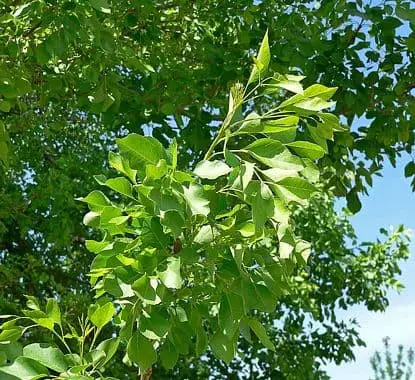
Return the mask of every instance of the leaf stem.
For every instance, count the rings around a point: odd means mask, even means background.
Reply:
[[[51,330],[59,339],[64,345],[66,349],[67,349],[69,353],[72,353],[71,349],[69,347],[64,338],[59,335],[55,330]]]

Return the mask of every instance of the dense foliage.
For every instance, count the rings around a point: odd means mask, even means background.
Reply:
[[[172,1],[152,2],[144,0],[114,3],[104,0],[58,2],[37,0],[25,3],[7,0],[0,3],[0,168],[0,308],[2,313],[19,314],[27,293],[39,298],[58,297],[69,319],[90,304],[86,274],[92,257],[84,248],[85,239],[97,237],[94,232],[82,226],[83,207],[73,199],[93,190],[92,175],[99,173],[109,176],[105,162],[108,151],[114,151],[115,137],[122,137],[130,132],[152,134],[166,147],[174,136],[180,141],[179,166],[184,169],[201,159],[223,115],[230,85],[248,76],[251,49],[266,29],[270,28],[272,69],[283,74],[295,72],[306,76],[304,83],[308,86],[317,81],[328,86],[337,86],[335,113],[350,123],[360,116],[364,126],[350,134],[339,132],[327,144],[328,156],[318,161],[326,187],[333,187],[336,195],[347,195],[350,209],[357,211],[360,207],[358,195],[379,171],[386,156],[393,161],[400,151],[411,152],[414,141],[413,132],[414,100],[413,96],[414,14],[409,1],[391,1],[381,4],[358,1],[323,1],[315,6],[303,1],[277,2]],[[391,251],[394,270],[379,278],[379,285],[389,284],[396,272],[397,251]],[[370,300],[370,293],[352,293],[363,302]],[[412,158],[405,170],[406,176],[414,176]],[[286,341],[298,348],[296,339],[290,334]],[[320,285],[326,282],[327,272],[321,272]],[[379,249],[379,261],[390,251]],[[357,342],[350,339],[345,349],[351,349]],[[340,355],[337,360],[347,360],[351,355]]]
[[[20,327],[16,322],[28,320],[53,332],[69,351],[69,360],[55,347],[32,344],[23,348],[23,354],[10,365],[0,367],[1,371],[24,379],[29,372],[41,377],[49,374],[47,368],[65,377],[84,376],[92,379],[114,354],[120,341],[128,347],[124,362],[137,364],[142,377],[151,370],[159,354],[162,365],[168,369],[174,367],[180,355],[188,355],[190,345],[198,358],[209,346],[217,358],[229,363],[235,356],[240,335],[250,342],[250,330],[268,350],[276,351],[255,311],[274,312],[278,298],[289,292],[289,282],[296,264],[305,264],[310,252],[310,244],[294,235],[290,218],[292,202],[303,206],[317,189],[313,184],[319,181],[319,172],[314,162],[323,157],[334,132],[342,130],[338,118],[322,111],[335,105],[329,100],[337,89],[314,84],[303,91],[302,76],[275,74],[269,77],[270,50],[266,33],[246,86],[237,83],[230,91],[228,113],[204,158],[196,164],[193,173],[178,169],[178,145],[174,139],[167,150],[154,137],[131,134],[116,141],[121,154],[109,153],[109,163],[122,176],[108,179],[102,175],[94,176],[97,182],[111,190],[115,199],[111,200],[102,192],[96,190],[80,200],[88,204],[90,211],[84,218],[84,224],[102,229],[103,240],[86,240],[86,247],[96,255],[89,274],[99,302],[88,308],[88,319],[81,318],[82,340],[73,332],[68,335],[64,333],[56,301],[51,298],[43,312],[34,298],[28,298],[32,309],[24,312],[24,317],[14,316],[2,325],[2,343],[12,344],[32,326]],[[104,348],[94,346],[96,338],[117,310],[115,325],[120,325],[118,337],[104,343]],[[277,106],[265,108],[266,100],[285,91],[296,93]],[[76,339],[80,342],[77,354],[72,354],[66,339]],[[88,356],[84,356],[84,342],[89,333],[94,333]],[[51,361],[45,360],[45,350],[55,352]],[[258,112],[252,111],[254,99],[260,106]],[[316,144],[303,138],[309,136]]]
[[[388,232],[382,229],[383,241],[359,244],[354,231],[346,215],[334,212],[333,197],[321,194],[312,199],[307,207],[298,209],[294,215],[296,233],[311,242],[312,250],[307,266],[296,270],[289,283],[290,292],[278,300],[275,312],[268,315],[261,314],[261,320],[276,348],[276,352],[262,350],[260,341],[254,338],[249,343],[244,341],[239,344],[239,357],[228,365],[217,360],[209,353],[199,361],[193,358],[181,360],[173,372],[166,372],[160,367],[155,372],[155,378],[166,379],[177,377],[186,378],[206,378],[207,374],[214,373],[217,379],[270,379],[326,379],[325,364],[331,361],[338,363],[355,359],[353,347],[365,344],[359,337],[358,320],[342,320],[337,317],[339,309],[346,309],[358,304],[363,304],[371,311],[383,311],[388,307],[387,292],[389,288],[400,290],[402,286],[396,278],[399,273],[399,261],[408,258],[409,252],[407,231],[403,234],[402,228]]]

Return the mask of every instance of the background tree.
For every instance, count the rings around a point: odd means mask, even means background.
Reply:
[[[90,303],[85,278],[91,258],[82,242],[92,234],[82,226],[83,208],[72,199],[87,193],[92,185],[90,179],[93,174],[102,173],[108,150],[113,150],[115,137],[131,132],[150,132],[166,144],[169,138],[180,135],[186,143],[180,153],[181,163],[189,163],[205,150],[225,106],[230,85],[248,75],[251,49],[262,37],[264,30],[269,27],[274,70],[283,73],[290,67],[306,76],[305,85],[315,82],[338,86],[336,113],[350,123],[360,117],[364,126],[353,130],[353,139],[338,133],[333,143],[328,143],[329,156],[319,164],[323,167],[335,167],[326,173],[328,187],[334,186],[336,195],[347,195],[350,209],[359,210],[358,195],[381,169],[385,158],[394,163],[397,154],[405,152],[411,154],[413,145],[414,87],[414,14],[409,1],[392,1],[380,4],[363,1],[324,1],[314,8],[304,1],[241,1],[237,2],[213,1],[161,1],[122,1],[114,4],[108,1],[34,1],[27,3],[6,0],[0,3],[0,158],[2,165],[0,179],[0,279],[1,313],[18,312],[23,303],[22,293],[40,296],[60,295],[69,313]],[[409,177],[415,173],[412,156],[404,172]]]
[[[374,374],[374,380],[408,380],[412,378],[414,359],[414,352],[412,348],[406,350],[403,345],[399,345],[396,355],[392,354],[389,342],[391,340],[387,337],[383,339],[384,346],[384,350],[382,353],[378,351],[371,357],[370,361]]]

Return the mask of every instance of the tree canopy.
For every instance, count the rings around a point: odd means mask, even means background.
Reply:
[[[328,87],[336,87],[334,114],[350,127],[359,118],[359,128],[353,128],[351,133],[341,127],[332,137],[329,131],[308,129],[303,138],[317,144],[326,155],[317,161],[322,177],[321,186],[339,196],[346,196],[350,211],[357,212],[360,208],[359,195],[372,185],[372,176],[380,173],[385,159],[395,162],[397,154],[412,153],[414,105],[414,38],[415,12],[408,1],[392,1],[380,4],[361,1],[324,1],[320,3],[276,1],[128,1],[114,2],[103,0],[57,2],[36,0],[27,3],[4,1],[0,3],[0,206],[1,314],[18,314],[25,302],[24,293],[42,298],[58,297],[69,317],[91,303],[87,276],[93,256],[85,248],[85,241],[98,238],[97,232],[82,225],[85,208],[74,198],[84,196],[95,187],[91,177],[98,174],[111,177],[109,166],[117,137],[124,142],[128,133],[151,135],[166,149],[175,137],[178,142],[178,165],[184,169],[201,160],[218,131],[219,122],[225,118],[230,87],[250,77],[252,55],[267,28],[269,32],[271,71],[279,73],[279,88],[296,92],[299,81],[286,75],[302,76],[305,89],[317,82]],[[330,302],[322,299],[310,306],[312,289],[336,282],[327,299],[349,304],[365,302],[370,309],[383,309],[388,303],[382,290],[399,271],[397,260],[405,257],[407,247],[399,232],[382,243],[375,243],[368,255],[378,255],[379,264],[388,258],[384,273],[375,265],[369,282],[351,288],[349,298],[340,296],[357,275],[367,275],[366,267],[372,265],[359,250],[357,242],[351,246],[360,252],[340,257],[334,248],[350,231],[350,225],[342,235],[326,234],[328,242],[318,242],[302,228],[296,229],[299,238],[311,241],[317,263],[320,252],[324,270],[312,261],[306,272],[316,280],[300,281],[298,300],[282,301],[276,310],[288,308],[295,317],[287,324],[285,346],[300,354],[305,322],[296,317],[311,306],[324,309]],[[315,352],[312,356],[342,361],[352,357],[351,348],[360,342],[353,330],[342,353]],[[331,202],[323,199],[315,203],[327,225],[339,223]],[[254,101],[259,114],[284,100],[286,96],[277,91],[272,100]],[[329,319],[336,325],[326,339],[340,345],[342,326],[336,322],[334,309]],[[415,175],[413,159],[410,155],[404,172],[409,178]],[[294,363],[282,354],[275,369],[287,375],[281,363]],[[327,312],[320,311],[312,316],[319,322]],[[207,169],[202,166],[195,173],[202,176]],[[255,226],[261,225],[261,215],[257,215]],[[268,356],[263,358],[263,364],[271,362]],[[218,164],[217,170],[229,170]],[[295,152],[302,156],[302,146]]]

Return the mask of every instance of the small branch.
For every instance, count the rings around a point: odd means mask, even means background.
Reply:
[[[142,375],[141,373],[140,380],[149,380],[151,377],[152,373],[152,369],[150,366],[150,368],[146,370]]]

